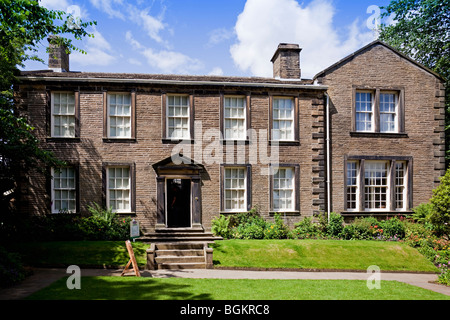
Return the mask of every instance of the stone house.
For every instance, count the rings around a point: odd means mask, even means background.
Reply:
[[[370,214],[384,216],[409,214],[413,207],[428,200],[444,171],[444,86],[440,76],[379,41],[375,41],[309,79],[301,79],[299,45],[280,44],[272,57],[274,78],[97,73],[70,71],[68,56],[62,48],[50,48],[49,70],[23,71],[15,88],[18,106],[36,128],[36,134],[45,149],[51,150],[69,165],[63,168],[48,168],[53,179],[37,173],[30,175],[21,190],[20,210],[34,214],[87,213],[87,206],[95,202],[113,208],[118,214],[131,216],[139,221],[147,239],[156,239],[169,235],[175,237],[188,233],[204,238],[210,236],[212,218],[245,211],[257,206],[262,217],[269,219],[279,212],[290,226],[307,216],[334,211],[350,217]]]

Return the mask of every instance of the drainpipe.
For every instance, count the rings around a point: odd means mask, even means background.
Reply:
[[[330,223],[331,203],[331,197],[330,190],[331,192],[330,168],[331,164],[330,149],[330,101],[329,96],[326,92],[325,94],[326,98],[326,153],[327,161],[326,159],[327,167],[326,169],[327,173],[326,172],[327,179],[326,183],[327,187],[327,207],[328,223]]]

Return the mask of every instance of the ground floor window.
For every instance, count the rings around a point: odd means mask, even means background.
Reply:
[[[356,157],[357,159],[347,159],[345,167],[346,171],[345,186],[345,209],[348,211],[403,211],[408,210],[410,206],[411,174],[411,159],[395,158],[391,159],[384,157]]]
[[[76,172],[74,167],[64,167],[62,168],[52,168],[51,173],[52,177],[51,182],[52,213],[73,213],[77,211],[76,198],[77,200],[76,189]]]
[[[225,211],[246,211],[246,168],[225,168],[224,172],[225,174],[224,181],[225,207]]]
[[[131,212],[131,206],[130,171],[130,167],[107,167],[107,201],[108,207],[112,208],[114,212]]]

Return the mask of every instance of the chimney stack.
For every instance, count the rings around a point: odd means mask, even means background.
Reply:
[[[52,35],[48,37],[49,45],[49,53],[48,68],[56,72],[69,72],[69,55],[66,51],[66,47],[58,44],[52,43],[51,39],[57,39],[58,37]]]
[[[300,80],[301,76],[300,61],[300,55],[301,49],[298,44],[292,44],[280,43],[271,61],[273,64],[273,77],[283,79],[296,79]]]

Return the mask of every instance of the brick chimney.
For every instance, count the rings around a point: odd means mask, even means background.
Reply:
[[[49,45],[49,53],[48,68],[56,72],[69,72],[69,55],[66,51],[66,47],[61,45],[52,43],[51,40],[58,37],[52,35],[48,37]]]
[[[273,64],[273,77],[283,79],[301,79],[300,58],[300,53],[302,49],[296,44],[292,44],[280,43],[271,61]]]

